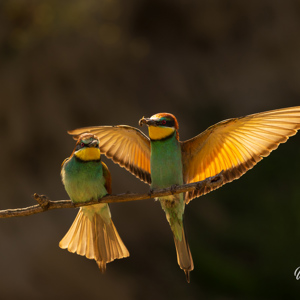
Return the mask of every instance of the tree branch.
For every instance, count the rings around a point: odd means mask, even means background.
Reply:
[[[6,218],[22,216],[26,216],[34,214],[43,212],[48,210],[64,208],[73,208],[95,204],[100,203],[113,203],[134,201],[166,196],[190,191],[203,189],[206,186],[211,187],[215,187],[220,186],[223,182],[223,171],[218,174],[212,177],[206,178],[205,180],[193,183],[181,185],[176,185],[168,188],[162,189],[157,189],[143,194],[129,193],[114,195],[107,195],[100,199],[82,203],[74,203],[70,200],[61,200],[55,201],[49,200],[47,196],[43,195],[34,194],[34,198],[39,204],[31,206],[30,207],[14,209],[0,210],[0,218]]]

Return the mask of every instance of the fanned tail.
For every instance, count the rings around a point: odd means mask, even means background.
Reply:
[[[193,260],[192,257],[188,243],[186,238],[184,229],[182,226],[182,237],[181,241],[174,236],[174,240],[177,254],[177,258],[180,268],[184,270],[186,277],[187,282],[190,283],[190,273],[194,268]]]
[[[99,205],[107,205],[105,204],[92,205],[89,210],[81,208],[80,209],[71,227],[59,244],[59,247],[63,249],[68,249],[70,252],[85,256],[89,259],[95,259],[101,272],[105,272],[106,268],[106,264],[116,259],[124,258],[129,256],[129,252],[120,237],[109,215],[109,218],[101,217],[101,209],[99,209]]]

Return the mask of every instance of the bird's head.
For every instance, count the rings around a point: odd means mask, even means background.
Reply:
[[[149,135],[150,139],[155,140],[159,140],[167,138],[174,134],[175,131],[177,140],[179,140],[178,128],[179,128],[177,120],[175,116],[169,113],[159,113],[154,115],[149,118],[143,118],[139,120],[139,125],[141,126],[145,123],[148,127]]]
[[[86,133],[79,136],[74,150],[72,154],[73,155],[74,155],[78,158],[83,161],[87,161],[100,160],[100,154],[99,141],[98,137],[94,135],[89,133]]]

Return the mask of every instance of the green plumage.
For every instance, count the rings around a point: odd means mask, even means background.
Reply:
[[[181,152],[180,145],[175,134],[163,140],[151,141],[151,175],[152,181],[151,188],[166,188],[176,184],[181,185],[183,184]],[[176,239],[181,241],[182,237],[182,218],[184,211],[184,204],[183,193],[159,198],[162,207],[166,214],[167,219],[170,224],[171,228]]]
[[[66,190],[70,197],[73,202],[84,202],[100,198],[107,194],[104,184],[105,184],[105,179],[103,175],[103,168],[100,160],[98,161],[88,161],[86,162],[80,161],[74,154],[70,159],[65,162],[62,169],[62,179]]]
[[[176,130],[174,133],[162,139],[156,140],[151,140],[151,154],[150,158],[151,172],[151,181],[152,179],[151,187],[152,189],[159,188],[166,188],[175,185],[183,185],[182,157],[181,146],[176,136]],[[189,247],[185,235],[183,221],[183,217],[185,205],[183,193],[159,198],[162,207],[166,214],[166,217],[173,233],[177,256],[178,263],[185,273],[188,283],[190,279],[189,273],[193,268],[193,262]]]
[[[98,204],[81,207],[71,227],[59,244],[62,249],[68,249],[70,252],[85,256],[90,259],[94,259],[102,272],[106,271],[106,264],[116,259],[129,256],[129,252],[122,241],[111,219],[109,207],[107,203],[100,203]],[[101,162],[100,155],[99,143],[96,137],[89,135],[83,135],[79,138],[74,151],[70,158],[65,160],[61,172],[62,179],[66,190],[73,202],[86,202],[92,200],[100,199],[111,191],[111,179],[109,171],[104,163]]]
[[[84,162],[79,160],[76,156],[72,156],[69,160],[64,163],[62,170],[62,179],[66,190],[68,194],[73,202],[86,202],[95,199],[99,199],[106,195],[107,191],[105,187],[105,178],[103,175],[103,167],[100,160],[98,161],[88,161]],[[110,223],[110,213],[109,209],[108,204],[102,204],[100,205],[96,205],[84,207],[82,209],[88,216],[92,216],[95,212],[99,213],[106,223]]]

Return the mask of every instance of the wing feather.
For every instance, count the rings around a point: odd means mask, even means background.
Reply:
[[[213,176],[224,170],[224,182],[214,189],[241,176],[259,162],[262,158],[267,156],[282,143],[286,142],[289,137],[295,135],[300,128],[300,106],[288,108],[281,109],[255,114],[240,118],[225,120],[209,128],[199,135],[187,141],[181,143],[182,150],[183,170],[184,182],[189,183],[203,180],[208,177]],[[194,198],[210,192],[212,188],[206,187],[201,190],[186,193],[186,200],[187,203]]]
[[[151,183],[150,168],[150,142],[149,138],[136,128],[124,125],[117,126],[101,126],[80,128],[67,132],[76,139],[83,133],[91,133],[96,135],[100,141],[100,151],[116,163],[125,168],[141,180],[149,184]]]

